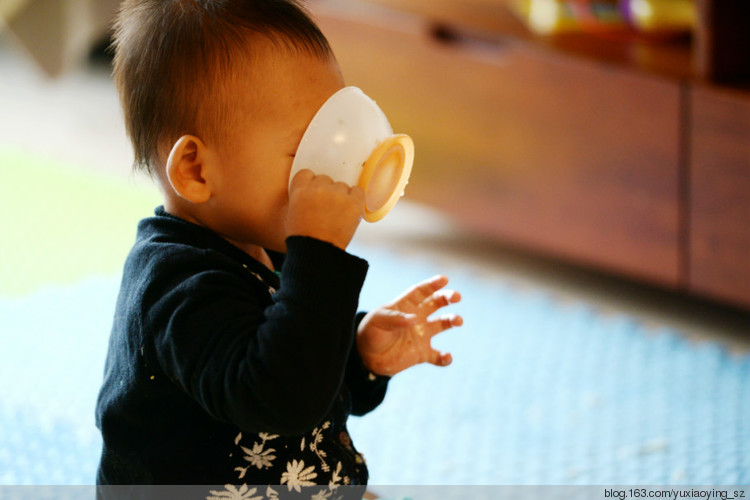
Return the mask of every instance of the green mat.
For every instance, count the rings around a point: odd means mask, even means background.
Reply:
[[[158,189],[124,178],[81,169],[52,158],[32,154],[5,146],[0,146],[0,211],[3,215],[0,236],[0,297],[25,295],[49,284],[68,284],[86,276],[118,273],[134,239],[137,221],[151,214],[160,201]]]

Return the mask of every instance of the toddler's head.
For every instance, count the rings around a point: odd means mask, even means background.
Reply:
[[[169,147],[184,133],[193,133],[206,140],[221,137],[221,133],[233,125],[231,111],[238,96],[231,93],[239,79],[248,78],[254,60],[264,56],[269,41],[281,48],[326,58],[332,55],[325,37],[294,0],[124,0],[115,27],[115,55],[114,74],[124,112],[127,130],[134,146],[136,167],[154,175],[163,161],[159,148]]]
[[[283,248],[283,215],[287,201],[286,186],[293,156],[306,126],[322,103],[344,84],[327,40],[296,0],[124,0],[115,27],[114,75],[124,113],[126,128],[135,150],[135,168],[144,170],[160,181],[168,210],[215,230],[232,242],[258,244],[275,249]],[[252,214],[243,206],[251,203],[256,207]]]

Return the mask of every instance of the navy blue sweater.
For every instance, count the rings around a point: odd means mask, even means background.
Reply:
[[[345,424],[350,413],[361,415],[375,408],[384,398],[388,378],[371,375],[362,363],[354,343],[359,293],[367,271],[367,262],[324,242],[304,237],[289,237],[286,255],[271,254],[281,274],[273,272],[213,232],[170,215],[159,206],[154,217],[139,222],[137,240],[126,261],[96,414],[104,445],[96,482],[103,484],[283,485],[283,490],[311,484],[365,484],[368,478],[365,463],[350,441]]]

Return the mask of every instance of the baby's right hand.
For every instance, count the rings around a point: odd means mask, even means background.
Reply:
[[[364,191],[359,187],[351,187],[341,182],[335,182],[328,176],[314,174],[311,170],[303,169],[296,174],[290,185],[289,200],[286,223],[286,236],[306,236],[329,242],[342,249],[346,249],[362,219],[365,201]]]

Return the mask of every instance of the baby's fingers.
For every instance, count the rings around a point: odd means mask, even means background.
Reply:
[[[463,325],[463,319],[460,315],[454,314],[446,314],[432,320],[427,323],[426,331],[430,338],[440,333],[455,327],[459,327]]]
[[[372,313],[373,315],[372,321],[373,325],[386,330],[394,330],[396,329],[414,326],[418,319],[418,317],[414,314],[404,313],[397,310],[386,308],[380,308]]]
[[[444,287],[448,282],[448,277],[441,275],[437,275],[415,285],[410,288],[394,301],[402,304],[408,303],[415,306],[420,304],[433,295],[437,291]]]
[[[453,327],[459,327],[463,325],[463,320],[462,316],[455,314],[450,314],[439,317],[438,321],[440,325],[440,331],[444,331],[449,329]]]
[[[427,324],[430,338],[435,335],[451,328],[461,326],[463,323],[463,319],[460,315],[453,314],[445,315]],[[449,366],[452,362],[452,355],[449,353],[443,353],[434,349],[430,348],[430,353],[428,361],[430,363],[437,366]]]
[[[429,316],[441,308],[453,304],[460,302],[461,298],[460,293],[454,290],[441,290],[434,293],[425,299],[420,306],[425,317]]]
[[[428,363],[438,366],[449,366],[452,362],[452,355],[449,353],[442,353],[438,351],[434,350],[431,352],[432,356]]]

